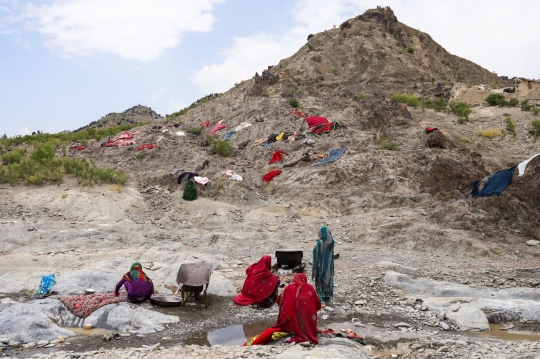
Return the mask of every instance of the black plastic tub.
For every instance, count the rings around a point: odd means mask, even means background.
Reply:
[[[277,259],[278,269],[285,265],[290,269],[291,269],[298,265],[302,263],[303,251],[298,249],[279,249],[275,253]]]

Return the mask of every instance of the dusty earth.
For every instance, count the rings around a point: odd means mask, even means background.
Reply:
[[[0,187],[0,254],[3,270],[0,279],[0,341],[4,354],[14,357],[179,358],[383,358],[540,358],[540,290],[538,281],[540,240],[540,159],[530,163],[523,178],[515,174],[511,185],[498,197],[471,199],[471,184],[540,153],[540,146],[529,133],[533,115],[518,108],[474,107],[468,121],[461,125],[454,114],[409,108],[389,100],[391,94],[405,92],[428,97],[458,80],[503,85],[504,81],[477,65],[451,55],[427,35],[405,26],[386,11],[372,12],[346,26],[316,34],[299,52],[270,69],[280,81],[267,81],[257,75],[216,98],[168,121],[151,113],[151,123],[141,127],[134,146],[103,148],[93,140],[84,151],[69,150],[67,156],[93,158],[98,165],[126,171],[131,178],[124,187],[83,183],[67,176],[59,185]],[[329,225],[336,241],[336,288],[333,302],[319,314],[319,328],[350,329],[366,337],[365,347],[342,337],[323,338],[316,348],[278,342],[263,348],[243,348],[238,345],[277,320],[277,307],[262,311],[233,305],[232,298],[243,285],[245,267],[280,248],[302,248],[309,278],[311,253],[320,225]],[[56,273],[58,295],[82,293],[87,288],[109,293],[134,261],[141,261],[161,294],[176,291],[175,275],[181,263],[208,262],[214,263],[208,309],[195,301],[182,308],[154,308],[149,302],[139,306],[123,303],[104,306],[83,321],[70,314],[54,295],[42,300],[35,297],[41,276]],[[306,133],[305,121],[290,115],[289,97],[298,97],[301,111],[327,117],[343,126],[321,136],[306,135],[316,143],[307,144],[302,140],[273,142],[269,147],[253,146],[255,141],[282,132]],[[339,161],[319,166],[313,160],[288,167],[267,164],[275,150],[286,151],[285,165],[300,159],[307,151],[316,156],[344,146],[347,150]],[[229,158],[212,154],[206,136],[219,120],[228,126],[213,136],[219,140],[245,121],[250,124],[229,138],[234,151]],[[178,168],[210,178],[208,185],[197,185],[199,198],[191,203],[182,199],[183,186],[169,172]],[[516,123],[516,134],[487,139],[476,132],[494,127],[504,132],[508,115]],[[439,127],[442,148],[427,148],[425,127]],[[220,173],[228,168],[243,176],[243,181],[232,181]],[[274,168],[284,172],[267,184],[260,178]],[[383,150],[379,143],[394,138],[396,150]],[[158,144],[161,148],[136,152],[138,144]],[[102,341],[106,330],[120,333],[117,339]],[[205,120],[212,124],[199,135],[196,130]],[[93,336],[79,328],[85,324],[94,326]],[[292,277],[282,273],[284,284]]]

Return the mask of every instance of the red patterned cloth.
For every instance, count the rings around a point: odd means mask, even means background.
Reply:
[[[271,171],[262,177],[262,178],[265,182],[269,182],[275,178],[273,177],[277,177],[276,176],[281,174],[283,172],[279,170],[274,170],[272,171]]]
[[[73,146],[70,148],[72,148],[79,151],[85,150],[88,146]]]
[[[438,128],[434,127],[426,127],[425,129],[425,133],[430,133],[436,130],[438,130]]]
[[[313,127],[319,125],[324,124],[329,122],[327,118],[318,116],[310,116],[312,117],[305,118],[305,120],[308,124],[308,127]]]
[[[244,306],[261,303],[275,292],[279,283],[279,278],[270,271],[271,267],[271,256],[265,255],[256,263],[251,265],[246,271],[247,278],[244,283],[241,293],[233,299],[236,304]]]
[[[321,124],[311,128],[310,132],[314,134],[318,134],[327,133],[333,130],[335,125],[333,122],[331,122],[327,123]]]
[[[289,113],[298,118],[304,118],[308,116],[306,113],[301,111],[297,109],[295,109],[289,112]]]
[[[85,295],[75,295],[58,298],[66,307],[69,310],[75,315],[82,318],[85,318],[98,309],[106,305],[111,304],[128,301],[126,297],[115,297],[114,293],[95,293],[97,294]]]
[[[144,144],[140,146],[137,149],[137,151],[140,151],[144,149],[150,149],[157,148],[159,149],[162,148],[156,145],[148,144]]]
[[[269,163],[269,164],[273,164],[275,162],[282,162],[283,160],[282,154],[288,156],[289,154],[283,151],[279,150],[280,151],[275,151]]]
[[[200,123],[200,127],[203,127],[208,128],[210,124],[210,123],[209,121],[205,122]]]

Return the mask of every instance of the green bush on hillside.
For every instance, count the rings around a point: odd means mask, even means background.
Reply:
[[[450,110],[455,114],[466,119],[468,119],[468,117],[472,111],[472,110],[466,103],[462,102],[458,102],[456,103],[450,103]]]
[[[297,108],[300,107],[300,102],[297,98],[293,97],[288,100],[289,105],[293,107],[293,108]]]
[[[499,93],[492,93],[485,98],[485,102],[487,102],[489,106],[508,106],[509,102],[507,102],[504,95]]]
[[[421,103],[418,97],[406,94],[399,95],[395,94],[396,95],[392,95],[391,99],[396,102],[400,103],[404,103],[409,106],[416,108],[421,105]]]
[[[21,161],[25,156],[26,151],[17,149],[6,154],[2,155],[2,161],[4,165],[8,165],[12,163],[20,163]]]
[[[527,99],[521,101],[521,110],[524,111],[530,111],[532,107],[533,106],[529,104],[529,100]]]

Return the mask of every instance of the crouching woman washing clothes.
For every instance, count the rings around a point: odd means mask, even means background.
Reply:
[[[130,302],[135,303],[143,302],[149,299],[154,292],[154,288],[152,280],[143,272],[141,263],[134,263],[131,267],[130,271],[125,274],[116,286],[114,294],[118,297],[120,288],[121,288],[123,284],[127,292],[127,297]]]
[[[333,278],[334,274],[334,240],[331,234],[330,229],[326,226],[322,226],[319,230],[318,234],[319,238],[313,250],[313,260],[312,279],[315,285],[319,299],[324,308],[326,302],[328,302],[332,299],[334,286]]]
[[[308,342],[312,344],[318,344],[317,333],[317,313],[322,307],[315,290],[311,285],[307,283],[307,279],[303,272],[295,275],[293,282],[286,287],[281,295],[278,296],[277,302],[280,306],[279,314],[276,324],[271,328],[266,329],[263,333],[255,337],[244,345],[263,345],[272,340],[276,340],[285,336],[292,335],[292,337],[285,342],[292,343]]]
[[[265,255],[256,263],[247,268],[246,273],[247,276],[241,291],[234,299],[235,304],[243,306],[252,305],[258,308],[270,308],[274,303],[277,297],[279,282],[280,284],[279,277],[271,272],[271,256]]]

